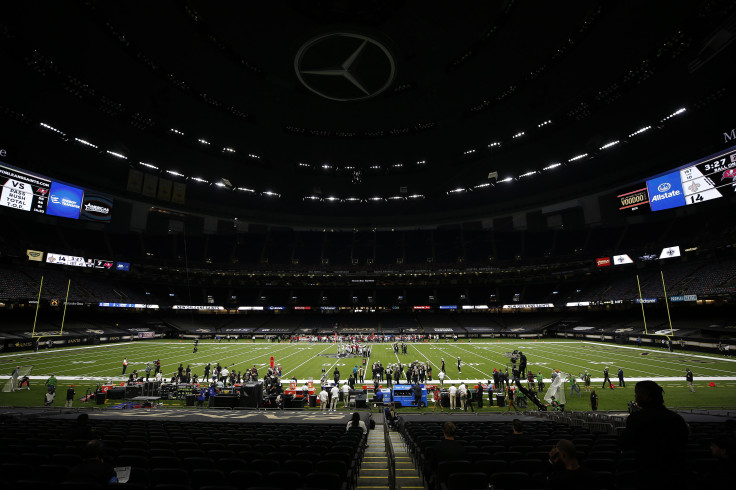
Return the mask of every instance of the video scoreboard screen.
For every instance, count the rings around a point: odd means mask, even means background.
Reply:
[[[93,191],[83,189],[59,182],[18,169],[0,164],[0,182],[2,182],[2,192],[0,196],[0,206],[21,210],[62,217],[107,223],[111,221],[113,202],[112,197]]]
[[[0,177],[3,183],[2,192],[0,199],[0,206],[3,206],[26,211],[31,211],[41,213],[45,213],[51,182],[29,174],[15,170],[11,168],[0,166]]]
[[[652,178],[634,188],[625,191],[617,195],[620,211],[631,212],[647,210],[647,206],[652,211],[658,211],[696,204],[711,200],[736,194],[736,147],[732,147],[722,152],[709,156],[697,162],[689,164],[664,174]]]

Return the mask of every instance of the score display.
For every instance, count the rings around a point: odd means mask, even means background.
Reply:
[[[634,211],[641,210],[644,204],[649,204],[651,211],[658,211],[696,204],[711,200],[736,194],[736,147],[732,147],[722,152],[709,156],[697,162],[686,165],[672,171],[654,177],[639,185],[636,190],[631,190],[617,195],[620,211]]]

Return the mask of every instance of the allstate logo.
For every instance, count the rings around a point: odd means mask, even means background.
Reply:
[[[661,192],[666,192],[670,190],[671,189],[671,185],[669,182],[665,182],[661,184],[660,184],[657,189]]]

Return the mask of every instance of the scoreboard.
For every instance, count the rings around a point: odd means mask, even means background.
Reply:
[[[736,194],[736,147],[732,147],[726,150],[652,178],[630,190],[617,195],[619,206],[619,210],[628,212],[646,210],[646,203],[651,211],[656,211],[697,204],[707,201]]]
[[[0,199],[0,206],[3,206],[26,211],[31,211],[41,213],[45,213],[51,182],[43,179],[8,167],[0,166],[0,181],[2,181],[2,193]]]
[[[113,202],[112,197],[92,191],[75,187],[40,176],[9,166],[0,164],[0,183],[2,183],[2,191],[0,195],[0,206],[21,210],[62,217],[107,223],[111,221]]]

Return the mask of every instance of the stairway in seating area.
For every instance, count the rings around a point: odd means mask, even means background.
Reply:
[[[365,451],[358,477],[357,490],[370,489],[386,489],[390,488],[403,489],[425,489],[422,479],[419,475],[399,433],[385,431],[384,425],[376,425],[374,430],[370,431],[368,438],[368,447]],[[386,433],[392,447],[386,447]],[[393,467],[391,460],[393,456]]]

